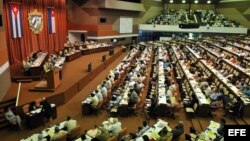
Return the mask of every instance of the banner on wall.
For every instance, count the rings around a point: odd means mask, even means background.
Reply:
[[[21,7],[19,3],[9,3],[9,16],[11,33],[13,38],[19,38],[23,36],[22,21],[22,11]]]
[[[43,15],[42,13],[37,11],[37,10],[36,8],[33,12],[29,13],[28,14],[29,26],[33,33],[38,34],[42,31],[43,27]]]
[[[48,27],[49,33],[55,33],[56,32],[55,21],[55,13],[54,8],[48,8]]]

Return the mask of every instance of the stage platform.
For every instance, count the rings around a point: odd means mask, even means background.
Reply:
[[[121,48],[117,47],[116,46],[114,55],[110,56],[108,51],[86,55],[83,56],[71,62],[67,63],[64,64],[63,72],[62,76],[61,85],[53,92],[35,92],[29,91],[30,88],[34,88],[39,82],[40,81],[36,81],[29,83],[22,83],[19,100],[18,107],[22,107],[23,105],[31,102],[39,98],[46,97],[47,97],[48,101],[54,103],[58,106],[65,104],[68,101],[82,89],[89,82],[94,78],[118,57],[122,54],[122,52]],[[10,99],[15,98],[17,94],[18,84],[19,83],[12,82],[11,88],[10,89],[6,95],[3,100],[7,100]],[[92,64],[92,72],[88,72],[87,69],[87,65],[91,62]],[[106,61],[102,63],[102,56],[106,54]]]

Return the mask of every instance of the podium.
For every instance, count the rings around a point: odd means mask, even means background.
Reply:
[[[56,68],[55,70],[52,70],[46,73],[47,83],[47,88],[50,89],[55,89],[61,84],[60,75],[59,76],[60,72],[60,69]]]

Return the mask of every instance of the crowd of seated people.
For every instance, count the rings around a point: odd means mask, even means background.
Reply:
[[[52,70],[52,71],[56,68],[62,68],[63,63],[64,65],[65,57],[61,56],[58,54],[50,54],[48,60],[44,63],[43,68],[46,73]]]
[[[122,129],[121,122],[116,118],[111,117],[107,120],[102,122],[102,123],[99,127],[96,125],[95,124],[94,128],[87,131],[84,131],[86,132],[80,135],[82,136],[78,139],[76,140],[89,141],[106,141],[110,139],[117,139],[119,135],[122,131],[123,127]]]
[[[79,131],[76,131],[80,133],[80,129],[78,124],[76,120],[72,119],[69,115],[68,117],[67,115],[66,120],[65,120],[57,124],[50,127],[38,133],[36,133],[25,139],[20,140],[23,141],[33,140],[42,141],[53,141],[62,140],[60,139],[64,138],[64,140],[74,140],[78,135],[75,137],[74,133],[73,132],[72,134],[73,130],[79,129]]]
[[[173,10],[172,9],[170,10],[162,11],[160,14],[153,18],[148,20],[146,23],[148,24],[161,25],[177,25],[182,22],[186,20],[185,17],[185,15],[186,11],[184,10],[177,10],[179,11]]]
[[[212,62],[205,54],[204,58],[207,58],[207,62],[213,66],[226,78],[242,92],[247,94],[248,87],[250,87],[244,82],[246,81],[242,80],[241,76],[239,76],[234,73],[230,73],[230,72],[229,68],[225,68],[227,67],[221,63],[223,62],[218,61],[216,62]],[[245,68],[246,66],[247,65],[242,65],[242,59],[240,59],[236,56],[232,56],[227,55],[227,57],[221,50],[219,53],[220,55],[223,59],[227,59],[229,61],[233,64],[238,66],[238,68]],[[210,48],[212,47],[208,48],[208,49],[214,52],[218,53],[218,51],[215,50],[217,49],[212,49]],[[246,68],[246,72],[248,69],[249,68]]]
[[[210,140],[219,141],[224,140],[224,127],[226,123],[226,120],[223,118],[220,119],[220,124],[219,122],[211,121],[210,122],[210,123],[207,128],[203,131],[198,133],[195,128],[190,127],[190,132],[189,134],[185,134],[185,137],[186,141],[203,140]]]
[[[133,112],[138,105],[137,103],[141,100],[140,96],[145,84],[144,85],[146,78],[145,73],[147,65],[150,60],[152,48],[149,47],[142,52],[140,57],[135,59],[135,63],[134,64],[129,70],[125,78],[125,80],[118,88],[116,92],[113,96],[114,98],[110,103],[115,106],[116,105],[117,107],[122,105],[126,105],[126,102],[129,109],[129,113],[133,113]]]
[[[168,10],[163,11],[155,17],[150,19],[146,22],[146,24],[163,25],[177,25],[180,23],[184,23],[191,22],[195,23],[198,22],[201,26],[216,27],[240,27],[240,23],[233,20],[228,20],[224,15],[212,10],[189,10],[191,11],[181,9],[179,10],[168,9]],[[194,17],[194,16],[197,18],[192,18],[190,17]],[[198,20],[196,21],[195,19],[196,19]]]
[[[158,53],[157,57],[153,58],[154,62],[155,63],[152,63],[157,65],[152,65],[151,70],[151,75],[150,73],[151,79],[149,85],[146,102],[147,111],[149,116],[153,118],[155,118],[158,116],[169,116],[173,118],[175,118],[174,116],[174,112],[176,108],[178,108],[179,104],[177,94],[177,90],[178,88],[175,83],[174,79],[172,79],[172,73],[173,67],[170,61],[170,59],[167,51],[164,47],[160,45],[156,45],[155,48],[155,54]],[[161,108],[164,107],[166,108]]]
[[[228,92],[227,88],[226,88],[221,85],[220,86],[220,87],[215,88],[213,83],[214,90],[213,88],[212,92],[209,87],[213,86],[212,85],[208,83],[204,83],[202,90],[203,89],[204,90],[204,88],[208,90],[205,91],[205,93],[207,96],[210,92],[210,96],[211,102],[210,106],[212,109],[216,109],[222,107],[224,107],[226,114],[225,112],[225,116],[229,113],[234,116],[241,116],[242,114],[242,108],[243,104],[241,98],[238,97],[234,98],[229,95],[228,96]],[[224,57],[226,56],[221,54],[224,52],[220,52],[218,53],[221,58],[218,58],[220,59],[216,61],[212,61],[210,57],[207,56],[207,54],[203,54],[201,55],[204,60],[206,61],[205,65],[211,66],[221,74],[226,78],[224,79],[228,79],[228,82],[232,83],[239,92],[246,93],[248,89],[248,86],[242,78],[242,77],[237,75],[234,73],[229,73],[226,68],[224,68],[222,61],[219,60]],[[214,80],[214,77],[210,77],[208,82],[214,82],[211,80]],[[210,50],[213,51],[215,50]],[[201,73],[203,72],[202,70]]]
[[[26,59],[22,60],[22,65],[25,72],[29,71],[29,70],[32,65],[37,65],[33,63],[35,62],[35,60],[42,55],[43,51],[42,53],[42,50],[38,50],[40,51],[32,52],[30,54]]]
[[[76,41],[73,43],[68,40],[67,41],[64,45],[65,48],[79,47],[80,50],[84,50],[85,48],[90,49],[98,48],[103,47],[113,46],[112,45],[112,43],[105,42],[101,42],[93,41],[92,40],[83,42],[79,41]],[[84,44],[86,47],[83,47]]]
[[[90,103],[91,106],[90,113],[95,113],[97,116],[97,110],[101,108],[101,107],[105,107],[107,103],[108,110],[116,104],[113,103],[114,99],[111,92],[113,91],[113,93],[117,91],[113,89],[116,88],[117,85],[119,85],[127,70],[130,67],[131,63],[131,62],[138,52],[138,50],[137,48],[133,48],[128,54],[117,66],[115,69],[111,70],[110,71],[110,72],[103,82],[97,86],[97,87],[91,94],[83,103]],[[109,102],[110,99],[113,102]]]
[[[193,12],[197,15],[198,15],[198,18],[200,18],[201,22],[200,24],[203,26],[204,26],[208,25],[214,27],[238,27],[241,25],[238,22],[234,21],[228,20],[224,15],[212,10],[197,10]]]
[[[103,47],[112,46],[112,44],[105,42],[100,43],[95,41],[86,41],[85,44],[86,44],[88,49],[98,48]]]
[[[168,123],[158,118],[157,123],[156,122],[153,126],[149,126],[147,122],[145,121],[143,121],[143,125],[138,127],[138,131],[135,133],[131,133],[125,136],[123,136],[121,140],[124,141],[137,140],[141,140],[141,139],[145,141],[153,140],[158,141],[165,141],[178,140],[180,137],[184,132],[184,125],[182,121],[179,121],[176,126],[172,129],[171,128],[168,124]]]

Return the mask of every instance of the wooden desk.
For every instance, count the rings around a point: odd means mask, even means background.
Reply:
[[[31,111],[31,112],[27,114],[26,124],[29,129],[32,129],[40,126],[44,124],[44,113],[40,110],[43,108],[40,108],[34,111]],[[54,105],[53,104],[51,115],[52,115],[52,119],[56,119],[57,117],[57,107]]]
[[[199,107],[197,113],[201,116],[206,116],[210,113],[208,113],[209,109],[209,104],[210,104],[200,88],[198,86],[198,82],[195,81],[193,76],[186,67],[184,63],[184,60],[179,60],[178,58],[178,54],[175,47],[171,47],[170,49],[172,53],[172,54],[170,57],[174,60],[176,60],[176,68],[178,72],[187,91],[187,93],[190,97],[193,93],[195,95],[199,103],[198,104]],[[192,53],[193,53],[193,57],[198,57],[194,60],[199,61],[201,58],[196,54],[194,54],[194,52],[190,52]],[[190,51],[190,49],[188,50]]]
[[[74,60],[80,57],[82,56],[80,55],[82,55],[80,51],[76,52],[72,54],[66,55],[66,61],[69,62]]]
[[[44,72],[43,69],[43,64],[45,63],[48,53],[41,53],[37,58],[31,65],[30,69],[29,69],[31,77],[32,76],[39,76]]]
[[[95,53],[107,51],[112,48],[114,48],[114,46],[104,46],[106,47],[102,47],[94,48],[90,49],[86,48],[82,50],[82,55],[86,55]]]

